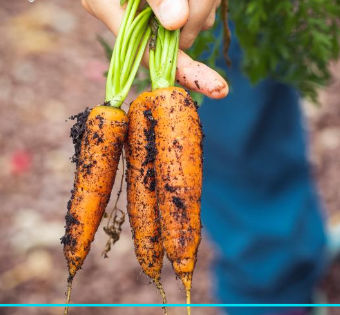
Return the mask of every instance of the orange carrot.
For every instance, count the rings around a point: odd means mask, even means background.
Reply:
[[[88,117],[83,117],[84,129],[83,135],[76,132],[83,129],[80,120],[73,129],[73,135],[76,142],[76,154],[75,159],[77,166],[74,185],[71,198],[68,204],[68,211],[66,217],[65,234],[60,241],[64,244],[64,252],[68,265],[69,274],[68,283],[67,299],[69,303],[73,278],[82,265],[89,252],[97,230],[107,205],[115,179],[117,169],[127,128],[127,120],[125,112],[119,109],[107,106],[97,106],[89,113]],[[65,313],[66,315],[69,307],[65,307]]]
[[[61,239],[64,246],[64,252],[68,263],[69,273],[69,279],[72,280],[76,273],[81,267],[85,259],[89,252],[91,244],[93,240],[106,207],[109,200],[117,169],[127,128],[127,119],[124,111],[119,109],[107,106],[96,106],[90,113],[87,119],[84,134],[82,135],[80,152],[77,158],[77,168],[75,178],[75,183],[71,198],[68,205],[68,212],[66,216],[66,229],[65,236]]]
[[[149,97],[149,93],[145,92],[138,97],[131,105],[128,114],[128,133],[125,148],[127,163],[127,194],[128,202],[127,207],[134,241],[135,253],[138,261],[142,268],[143,272],[153,280],[162,295],[164,304],[166,300],[165,294],[160,282],[161,272],[163,264],[164,251],[162,246],[159,217],[155,189],[154,161],[155,157],[154,136],[154,122],[151,116]]]
[[[152,103],[151,109],[152,117],[155,121],[155,138],[156,156],[155,160],[156,192],[161,221],[161,229],[163,246],[177,276],[181,279],[186,290],[187,301],[189,305],[193,273],[197,257],[198,248],[201,238],[201,230],[200,209],[202,185],[202,142],[203,136],[200,122],[196,106],[190,96],[184,89],[174,87],[179,43],[179,31],[168,31],[158,24],[158,29],[153,23],[152,27],[153,35],[151,40],[156,43],[156,47],[150,51],[150,72],[152,83],[151,99]],[[190,315],[190,307],[188,306],[187,310]]]
[[[164,248],[177,276],[181,279],[187,292],[188,302],[190,302],[190,292],[193,273],[197,257],[198,248],[201,238],[200,206],[202,186],[202,141],[203,137],[199,117],[194,103],[186,91],[181,88],[170,87],[153,91],[153,100],[152,113],[153,119],[157,122],[155,126],[156,146],[157,153],[155,160],[156,186],[158,204],[161,216],[161,229]]]

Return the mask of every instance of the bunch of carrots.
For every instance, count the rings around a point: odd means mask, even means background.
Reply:
[[[77,272],[82,266],[89,251],[109,200],[124,146],[127,166],[126,178],[127,182],[128,213],[134,241],[135,253],[144,273],[152,279],[162,295],[165,305],[166,297],[160,281],[164,255],[168,257],[176,274],[182,281],[186,291],[187,303],[190,304],[191,283],[201,236],[200,204],[202,185],[202,130],[196,106],[190,96],[184,89],[175,87],[176,66],[179,47],[179,31],[168,31],[157,22],[150,7],[146,6],[139,14],[137,11],[141,0],[129,0],[113,52],[107,79],[106,98],[104,104],[95,107],[73,117],[78,122],[70,129],[76,151],[73,160],[76,164],[75,181],[66,217],[65,235],[61,238],[69,272],[67,298],[69,303],[72,283]],[[152,91],[143,93],[131,104],[127,116],[121,107],[131,87],[147,45],[149,45],[149,62],[152,85]],[[65,314],[69,311],[66,306]]]

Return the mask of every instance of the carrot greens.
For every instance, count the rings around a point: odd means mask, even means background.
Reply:
[[[151,29],[149,26],[149,22],[152,12],[151,7],[147,7],[135,17],[141,0],[129,0],[127,6],[126,11],[116,40],[112,55],[109,69],[107,77],[106,94],[106,102],[110,104],[111,106],[119,108],[123,103],[131,87],[137,72],[151,34]]]

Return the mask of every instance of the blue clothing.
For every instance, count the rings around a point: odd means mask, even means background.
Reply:
[[[231,87],[231,91],[228,97],[222,100],[206,100],[199,110],[205,134],[204,150],[205,164],[202,203],[202,216],[203,226],[216,244],[218,255],[214,267],[217,286],[217,296],[221,303],[310,303],[313,289],[324,267],[325,238],[320,205],[311,176],[306,155],[306,140],[297,92],[291,87],[269,80],[263,81],[254,88],[240,70],[241,52],[237,42],[233,40],[230,50],[230,55],[233,65],[226,70]],[[227,311],[232,315],[250,315],[279,313],[284,309],[255,308],[232,308]],[[225,64],[221,56],[218,63],[222,68]]]

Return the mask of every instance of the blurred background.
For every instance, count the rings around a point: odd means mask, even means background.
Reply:
[[[86,107],[98,104],[104,101],[105,81],[103,74],[108,67],[104,52],[96,38],[99,34],[113,45],[113,37],[101,22],[90,16],[83,10],[80,1],[42,0],[0,0],[0,53],[0,226],[0,303],[64,303],[67,274],[67,268],[59,238],[64,234],[64,218],[73,180],[74,166],[70,161],[74,149],[68,132],[72,124],[67,118],[81,111]],[[161,299],[155,288],[142,273],[134,255],[130,229],[126,221],[120,240],[109,253],[109,259],[102,259],[101,254],[107,238],[101,226],[84,266],[74,281],[72,303],[161,303]],[[321,92],[321,107],[303,102],[310,142],[311,163],[325,207],[325,216],[335,218],[340,217],[340,64],[331,65],[334,76],[331,86]],[[192,303],[215,303],[211,293],[214,279],[208,270],[214,256],[214,248],[205,234],[200,249],[193,284]],[[340,303],[340,262],[335,261],[319,286],[329,303]],[[184,295],[180,281],[176,280],[170,265],[166,261],[162,277],[169,303],[185,303]],[[71,309],[70,314],[132,314],[163,314],[161,309],[103,308]],[[39,314],[61,314],[61,308],[4,308],[0,310],[0,315]],[[195,314],[217,314],[219,310],[211,308],[197,308]],[[185,308],[171,309],[171,314],[185,314]],[[119,207],[125,209],[126,202],[124,194]],[[332,308],[329,314],[340,314],[340,309]],[[118,187],[115,186],[112,196],[116,195]]]

